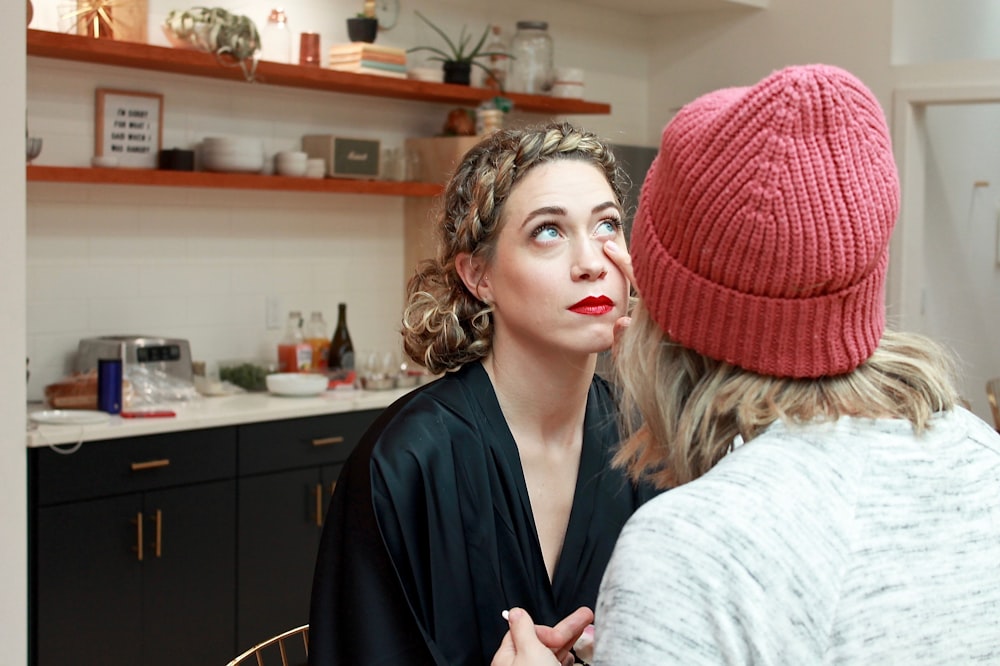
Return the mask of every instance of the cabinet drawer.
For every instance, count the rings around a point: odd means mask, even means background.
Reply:
[[[346,459],[365,431],[381,412],[381,410],[366,410],[313,417],[251,424],[239,427],[239,473],[243,475],[340,462]]]
[[[72,454],[62,454],[47,448],[33,449],[35,487],[41,505],[135,492],[172,486],[235,477],[236,427],[225,427],[177,432],[132,438],[89,442]]]

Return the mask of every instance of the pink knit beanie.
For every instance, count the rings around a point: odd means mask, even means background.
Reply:
[[[753,87],[724,89],[702,96],[683,108],[663,131],[661,148],[645,180],[630,242],[639,294],[655,321],[671,339],[708,357],[768,376],[807,378],[847,373],[871,356],[885,328],[884,287],[890,234],[898,212],[899,190],[889,133],[878,100],[858,79],[837,67],[811,64],[778,70]]]

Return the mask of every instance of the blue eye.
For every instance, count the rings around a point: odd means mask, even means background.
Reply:
[[[559,238],[559,231],[553,224],[542,224],[533,230],[531,234],[532,238],[539,238],[542,240],[553,240]]]
[[[623,228],[623,224],[622,221],[616,218],[608,218],[610,219],[602,220],[597,229],[597,235],[606,235],[613,236],[617,235],[619,229]]]

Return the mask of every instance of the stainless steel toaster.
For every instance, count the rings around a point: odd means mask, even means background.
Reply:
[[[98,359],[122,359],[124,369],[137,364],[152,369],[160,370],[169,375],[185,381],[192,381],[193,377],[190,347],[188,340],[140,335],[115,335],[81,339],[79,343],[75,368],[78,373],[96,369]]]

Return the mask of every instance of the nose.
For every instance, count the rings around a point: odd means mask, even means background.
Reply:
[[[572,269],[572,277],[575,280],[585,281],[600,280],[608,274],[608,259],[603,250],[603,243],[595,243],[591,240],[582,243],[579,250],[574,258]]]

